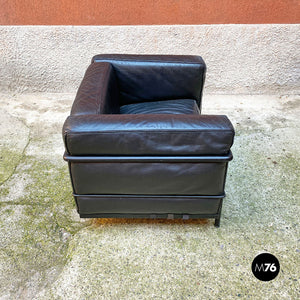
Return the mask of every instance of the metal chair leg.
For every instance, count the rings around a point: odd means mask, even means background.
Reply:
[[[220,217],[216,218],[215,221],[214,226],[216,227],[220,227]]]

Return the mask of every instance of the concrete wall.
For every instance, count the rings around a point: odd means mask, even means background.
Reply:
[[[190,25],[136,26],[0,26],[0,92],[75,92],[92,56],[99,53],[180,54],[192,54],[201,55],[205,60],[208,67],[205,93],[215,94],[299,94],[300,78],[300,28],[300,24],[240,25]]]

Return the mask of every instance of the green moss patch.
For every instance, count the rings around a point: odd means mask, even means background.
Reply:
[[[17,151],[12,150],[1,146],[0,151],[0,184],[7,180],[13,173],[16,167],[19,163],[22,157],[22,153]]]
[[[25,187],[24,194],[13,202],[2,203],[0,207],[1,213],[0,231],[4,235],[4,239],[0,245],[0,261],[9,259],[13,263],[7,272],[15,279],[13,284],[9,285],[5,280],[0,280],[0,290],[4,290],[9,288],[9,293],[18,295],[20,288],[22,289],[31,278],[38,274],[38,279],[36,283],[36,288],[41,288],[50,282],[48,275],[50,269],[52,273],[58,274],[61,270],[66,262],[66,256],[70,239],[75,233],[87,224],[80,222],[75,209],[75,204],[73,199],[67,165],[62,162],[62,166],[58,167],[46,161],[42,162],[37,160],[33,157],[25,156],[21,158],[18,156],[19,162],[22,161],[23,167],[15,169],[15,174],[17,178],[21,174],[31,179],[29,184]],[[2,197],[7,193],[7,188],[1,188]],[[6,153],[10,158],[14,154]],[[10,169],[15,168],[14,164]]]

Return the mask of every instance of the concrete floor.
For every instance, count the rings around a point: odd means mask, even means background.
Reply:
[[[236,136],[233,148],[234,159],[229,165],[226,193],[220,228],[215,228],[212,220],[180,221],[114,220],[80,220],[76,212],[66,163],[61,159],[64,149],[61,136],[61,127],[70,109],[74,94],[55,94],[5,95],[1,94],[0,102],[0,299],[235,299],[300,299],[300,264],[299,227],[300,169],[300,98],[296,96],[203,96],[203,114],[227,114],[236,128]],[[251,264],[255,256],[262,252],[271,252],[279,259],[281,270],[277,278],[269,282],[261,282],[252,275]]]

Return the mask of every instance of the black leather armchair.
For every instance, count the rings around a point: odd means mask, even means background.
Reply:
[[[100,217],[203,218],[215,218],[215,225],[219,227],[228,160],[232,160],[231,148],[234,136],[234,129],[228,118],[223,115],[200,115],[201,99],[206,67],[201,57],[197,56],[129,55],[96,55],[93,59],[85,74],[72,107],[71,114],[66,120],[63,129],[63,137],[66,151],[63,159],[68,161],[74,196],[80,216],[85,218]]]

